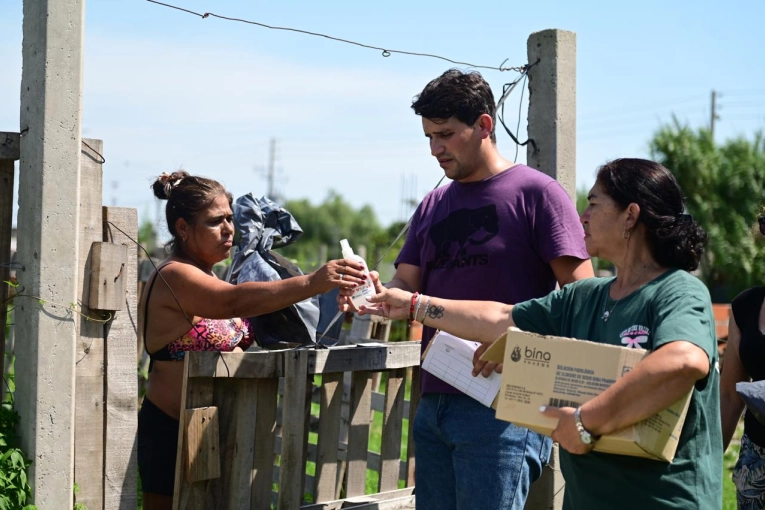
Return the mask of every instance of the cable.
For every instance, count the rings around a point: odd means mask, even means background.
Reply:
[[[98,164],[104,164],[106,161],[103,155],[101,154],[83,140],[81,140],[82,144],[84,145],[101,158],[101,161],[97,161]]]
[[[523,72],[526,66],[504,67],[505,59],[500,66],[495,66],[477,65],[465,62],[458,61],[437,55],[417,52],[398,50],[393,50],[361,43],[324,34],[298,29],[287,27],[272,26],[262,23],[243,19],[224,16],[209,12],[201,13],[154,0],[147,0],[148,2],[174,9],[194,15],[204,19],[210,17],[249,24],[273,30],[289,31],[329,39],[335,41],[370,49],[381,51],[383,57],[389,57],[392,53],[414,56],[418,56],[443,60],[453,64],[466,66],[471,68],[495,70],[501,72],[510,71]]]
[[[527,74],[524,72],[523,79],[523,83],[521,86],[521,94],[519,103],[518,120],[516,129],[516,133],[519,133],[522,111],[523,100],[523,96],[527,78]],[[516,164],[520,145],[516,144],[515,151],[514,162]]]
[[[146,254],[149,261],[153,267],[158,277],[160,277],[167,287],[176,303],[179,309],[190,325],[192,329],[196,332],[198,336],[206,340],[210,341],[206,331],[200,331],[183,309],[175,293],[172,288],[154,263],[147,250],[139,243],[128,234],[110,221],[106,220],[105,223],[107,223],[121,233],[137,246]],[[230,377],[230,370],[225,360],[221,355],[221,359],[223,362],[227,372],[227,377]]]
[[[524,146],[531,143],[535,154],[537,151],[537,146],[535,140],[529,137],[525,142],[521,143],[505,123],[504,118],[504,104],[506,100],[520,81],[522,79],[524,79],[524,83],[530,69],[532,68],[540,62],[539,58],[537,61],[532,64],[525,66],[519,77],[514,81],[503,86],[503,94],[497,104],[497,118],[507,133],[516,144],[516,159],[517,157],[517,146]],[[520,125],[520,111],[519,114],[519,119],[518,128]],[[521,99],[521,105],[519,109],[522,107],[522,96]]]

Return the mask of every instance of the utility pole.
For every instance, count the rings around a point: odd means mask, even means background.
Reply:
[[[270,141],[269,157],[269,161],[267,179],[268,186],[267,187],[267,195],[271,200],[275,200],[274,189],[275,157],[276,139],[272,137]]]
[[[717,92],[713,89],[711,93],[710,126],[710,130],[712,139],[714,142],[715,128],[715,121],[720,119],[720,118],[717,112]]]

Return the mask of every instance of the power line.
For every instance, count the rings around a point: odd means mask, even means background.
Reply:
[[[502,72],[508,71],[523,72],[527,66],[519,66],[503,67],[507,59],[498,66],[477,65],[465,62],[457,61],[444,57],[438,55],[400,50],[393,50],[361,43],[328,35],[295,28],[273,26],[254,21],[220,15],[210,12],[200,13],[165,3],[154,0],[147,0],[148,2],[184,12],[203,18],[214,17],[222,20],[239,22],[254,25],[268,29],[295,32],[328,39],[365,48],[381,51],[383,57],[389,57],[392,53],[414,56],[419,56],[443,60],[458,65],[466,66],[471,68],[495,70]]]
[[[625,120],[630,123],[653,120],[659,117],[670,115],[678,116],[693,115],[706,111],[704,107],[685,107],[678,109],[674,109],[666,111],[648,111],[636,112],[629,114],[624,114],[619,116],[619,120],[613,119],[591,120],[585,119],[578,123],[580,129],[588,130],[601,128],[604,123],[611,123],[616,122],[623,123]]]
[[[726,91],[725,94],[732,97],[739,96],[752,96],[765,95],[765,89],[751,89],[745,90],[740,89],[736,90]]]
[[[602,110],[598,112],[582,115],[582,119],[593,119],[603,117],[608,117],[636,112],[640,112],[648,110],[653,110],[667,108],[672,108],[680,104],[697,103],[702,103],[706,100],[701,96],[697,96],[690,98],[686,97],[668,101],[661,106],[657,106],[656,103],[647,103],[620,109],[614,109]]]

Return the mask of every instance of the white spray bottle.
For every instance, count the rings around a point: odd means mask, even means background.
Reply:
[[[366,263],[362,257],[355,255],[353,249],[351,248],[347,239],[340,240],[343,258],[357,262],[363,266],[363,271],[366,276],[365,283],[358,286],[351,297],[351,301],[356,311],[363,305],[373,307],[377,305],[371,303],[366,299],[376,294],[376,290],[369,274],[368,268]]]

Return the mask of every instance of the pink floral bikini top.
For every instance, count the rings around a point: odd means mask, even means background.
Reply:
[[[157,351],[149,354],[152,361],[183,361],[185,351],[208,351],[231,352],[236,347],[246,350],[253,342],[249,332],[249,322],[246,318],[241,320],[241,325],[237,325],[236,319],[228,319],[216,320],[203,318],[187,333],[181,337],[171,342]],[[146,332],[148,321],[148,300],[157,278],[156,274],[147,293],[144,314],[144,346],[148,352],[146,345]]]

